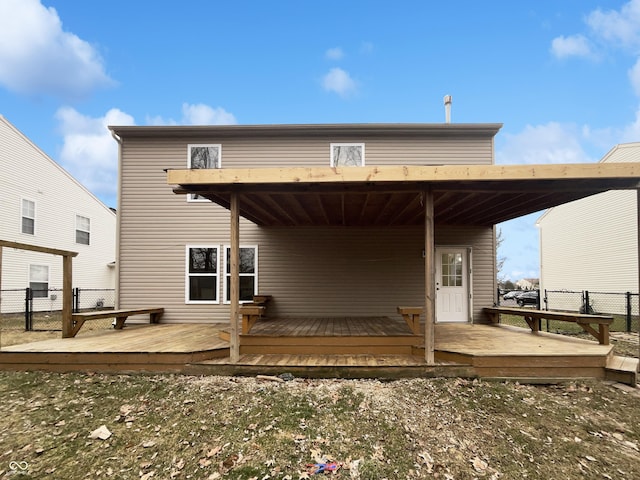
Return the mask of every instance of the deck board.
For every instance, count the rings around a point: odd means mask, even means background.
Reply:
[[[154,371],[177,371],[202,374],[251,374],[259,372],[294,371],[301,375],[399,375],[471,375],[513,378],[569,378],[586,377],[603,378],[605,370],[619,369],[628,370],[637,365],[637,360],[612,356],[613,346],[600,345],[596,342],[543,332],[535,334],[528,329],[499,325],[435,324],[435,342],[437,365],[427,365],[424,359],[423,337],[414,335],[404,321],[384,317],[374,318],[347,317],[334,319],[320,318],[308,319],[264,319],[256,324],[250,335],[241,337],[241,342],[263,338],[266,343],[263,351],[245,351],[238,364],[231,364],[229,357],[229,343],[218,338],[223,325],[178,324],[132,325],[120,330],[107,330],[65,339],[55,339],[1,348],[0,353],[0,369],[23,369],[107,371],[137,370]],[[402,354],[389,347],[395,341]],[[286,354],[278,350],[278,346],[286,348]]]

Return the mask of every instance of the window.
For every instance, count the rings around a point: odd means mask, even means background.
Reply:
[[[22,199],[21,216],[21,232],[24,234],[35,235],[35,202],[27,199]]]
[[[240,297],[240,302],[252,301],[255,294],[257,294],[257,247],[252,246],[250,247],[240,247],[239,283]],[[230,303],[230,283],[231,279],[230,264],[230,247],[227,245],[225,256],[225,303]]]
[[[90,219],[84,216],[76,215],[76,225],[75,242],[79,244],[90,245]]]
[[[188,144],[188,169],[210,169],[221,168],[221,144]],[[188,201],[196,201],[203,202],[208,200],[196,194],[188,194]]]
[[[218,298],[218,247],[196,246],[187,246],[186,283],[185,296],[186,303],[219,303]]]
[[[364,166],[365,162],[365,150],[364,143],[331,143],[331,167],[338,167]]]
[[[46,265],[29,265],[29,288],[31,289],[33,298],[44,298],[48,297],[49,281],[49,267]]]
[[[443,253],[441,258],[442,266],[442,276],[441,281],[443,287],[450,287],[463,286],[462,254],[458,253]]]

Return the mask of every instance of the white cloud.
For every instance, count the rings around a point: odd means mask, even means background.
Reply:
[[[114,108],[110,110],[102,117],[91,117],[83,115],[71,107],[62,107],[55,113],[63,139],[63,144],[59,158],[61,165],[75,177],[82,184],[96,195],[102,198],[106,197],[115,198],[117,187],[117,169],[118,147],[107,127],[109,125],[135,125],[134,118],[118,109]]]
[[[640,106],[636,112],[635,120],[631,123],[625,126],[621,134],[617,143],[625,143],[638,142],[640,138]]]
[[[228,125],[237,124],[237,120],[233,114],[220,107],[213,108],[205,104],[194,104],[182,103],[182,117],[180,122],[170,118],[166,119],[161,116],[147,116],[146,121],[147,124],[156,126],[163,125]]]
[[[0,83],[10,90],[26,95],[52,95],[70,99],[81,98],[96,88],[108,86],[114,83],[105,72],[103,62],[98,53],[90,44],[71,33],[63,31],[61,21],[55,9],[44,7],[39,0],[1,0],[0,5]]]
[[[352,79],[349,73],[339,68],[333,68],[323,77],[322,82],[323,88],[328,91],[336,93],[342,97],[346,97],[356,92],[357,86],[356,82]]]
[[[574,126],[553,122],[543,125],[533,126],[527,125],[523,131],[517,134],[504,134],[505,144],[496,154],[496,163],[503,164],[536,164],[593,162],[584,151],[580,143],[582,131]]]
[[[598,9],[590,13],[587,18],[587,23],[594,33],[598,36],[609,42],[615,43],[621,46],[634,49],[640,46],[640,0],[631,0],[622,6],[620,11],[612,10],[604,12]]]
[[[630,82],[635,93],[640,98],[640,59],[638,59],[632,68],[628,71]]]
[[[551,47],[551,51],[553,55],[559,58],[565,58],[573,56],[586,57],[592,56],[592,52],[587,38],[582,35],[567,36],[569,37],[560,36],[553,39]]]
[[[237,121],[234,115],[220,107],[214,108],[204,104],[191,104],[183,103],[182,107],[183,119],[183,124],[194,125],[219,125],[236,124]]]
[[[325,53],[325,57],[330,60],[339,60],[343,58],[344,57],[344,53],[341,47],[335,47],[328,49]]]

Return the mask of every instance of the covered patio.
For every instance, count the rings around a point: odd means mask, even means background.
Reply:
[[[239,218],[243,217],[259,226],[287,228],[323,226],[396,228],[419,225],[424,226],[424,300],[421,305],[424,328],[419,350],[426,366],[435,366],[442,355],[454,355],[436,346],[437,332],[457,328],[463,329],[451,339],[462,344],[462,332],[482,330],[489,319],[477,314],[473,324],[455,325],[436,324],[435,231],[439,226],[482,226],[487,227],[531,213],[609,190],[639,188],[640,166],[632,163],[600,163],[561,165],[515,165],[377,166],[334,168],[324,167],[168,170],[167,181],[177,194],[196,194],[230,210],[231,252],[230,260],[231,274],[230,293],[229,364],[240,364],[251,341],[251,335],[242,335],[239,326],[239,251],[240,239]],[[332,354],[330,346],[316,344],[316,354]],[[524,354],[532,354],[541,347],[523,344]],[[489,342],[484,346],[499,351],[499,343]],[[492,305],[473,305],[477,311]],[[491,335],[506,331],[492,328]],[[263,353],[274,353],[273,349],[265,347]],[[556,358],[555,363],[559,365],[567,362]],[[594,368],[604,369],[604,364]]]

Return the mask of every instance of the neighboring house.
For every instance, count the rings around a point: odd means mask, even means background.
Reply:
[[[493,305],[496,300],[495,224],[611,188],[638,184],[638,173],[632,169],[606,169],[593,165],[494,165],[494,139],[500,124],[341,124],[333,125],[183,126],[110,126],[120,145],[118,291],[119,307],[164,306],[163,322],[230,322],[229,251],[232,242],[233,202],[237,201],[240,218],[240,301],[250,301],[254,294],[272,295],[269,317],[394,317],[398,306],[427,306],[437,322],[486,323],[489,319],[482,308]]]
[[[539,285],[539,280],[534,278],[525,278],[518,280],[516,283],[517,288],[521,290],[528,290],[537,289]]]
[[[608,191],[548,209],[537,221],[540,237],[540,274],[541,288],[554,291],[588,291],[613,293],[638,292],[638,241],[637,192],[633,190]],[[606,154],[600,164],[640,162],[640,143],[618,144]]]
[[[4,118],[0,114],[0,182],[2,189],[0,200],[0,239],[12,242],[78,252],[73,261],[73,287],[89,289],[115,289],[115,243],[116,213],[99,200]],[[1,287],[2,291],[33,288],[33,310],[60,310],[62,293],[53,290],[62,289],[62,263],[60,258],[53,255],[7,248],[2,248]],[[1,306],[3,313],[18,311],[25,305],[9,301],[9,294],[4,294]],[[88,308],[97,306],[80,304],[81,308]]]

